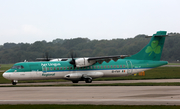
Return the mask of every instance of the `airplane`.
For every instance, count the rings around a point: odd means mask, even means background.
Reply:
[[[71,58],[44,59],[46,60],[44,62],[43,59],[39,59],[42,61],[34,62],[22,62],[14,64],[12,68],[3,73],[3,77],[7,79],[12,81],[12,85],[16,85],[18,81],[25,80],[34,80],[55,79],[64,79],[72,81],[73,83],[77,83],[80,81],[84,81],[87,83],[91,83],[93,79],[103,77],[118,77],[131,75],[157,67],[168,64],[168,62],[166,61],[160,61],[161,56],[165,40],[166,35],[166,31],[157,31],[157,33],[152,36],[148,36],[146,37],[151,37],[151,39],[149,43],[141,50],[137,53],[133,55],[120,55],[108,56],[92,57],[88,57],[74,58],[73,54],[71,54]]]

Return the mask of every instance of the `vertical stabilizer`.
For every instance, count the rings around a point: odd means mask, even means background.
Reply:
[[[146,45],[141,51],[136,54],[131,56],[132,57],[128,57],[125,59],[131,59],[146,60],[150,60],[159,61],[161,58],[161,56],[165,40],[166,32],[167,31],[159,31],[155,34],[152,34],[154,35],[149,37],[152,37],[149,43],[149,44]]]

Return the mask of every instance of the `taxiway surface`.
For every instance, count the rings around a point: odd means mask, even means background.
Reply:
[[[92,83],[87,83],[90,84],[106,84],[121,83],[163,83],[176,82],[180,82],[180,79],[149,79],[147,80],[121,80],[105,81],[92,81]],[[79,81],[79,83],[73,83],[70,81],[66,81],[68,82],[51,82],[35,83],[17,83],[17,85],[28,85],[26,86],[31,85],[54,85],[63,84],[67,85],[76,84],[84,85],[88,84],[83,81]],[[12,86],[12,84],[0,84],[0,86]]]
[[[178,86],[79,86],[73,87],[75,86],[71,87],[1,87],[0,90],[0,104],[91,104],[100,105],[98,104],[107,105],[180,105],[180,87]]]

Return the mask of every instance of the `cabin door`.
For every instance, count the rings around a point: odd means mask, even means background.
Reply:
[[[133,71],[133,69],[132,62],[128,60],[127,62],[126,60],[127,66],[127,73],[132,73]]]

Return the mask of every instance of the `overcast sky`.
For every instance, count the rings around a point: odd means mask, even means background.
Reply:
[[[180,0],[0,0],[0,46],[7,42],[12,42],[17,43],[24,42],[32,43],[36,41],[43,41],[41,40],[51,41],[57,38],[67,39],[71,38],[82,37],[92,39],[103,39],[124,38],[128,38],[133,37],[139,34],[151,35],[160,30],[164,30],[170,32],[180,32]]]

